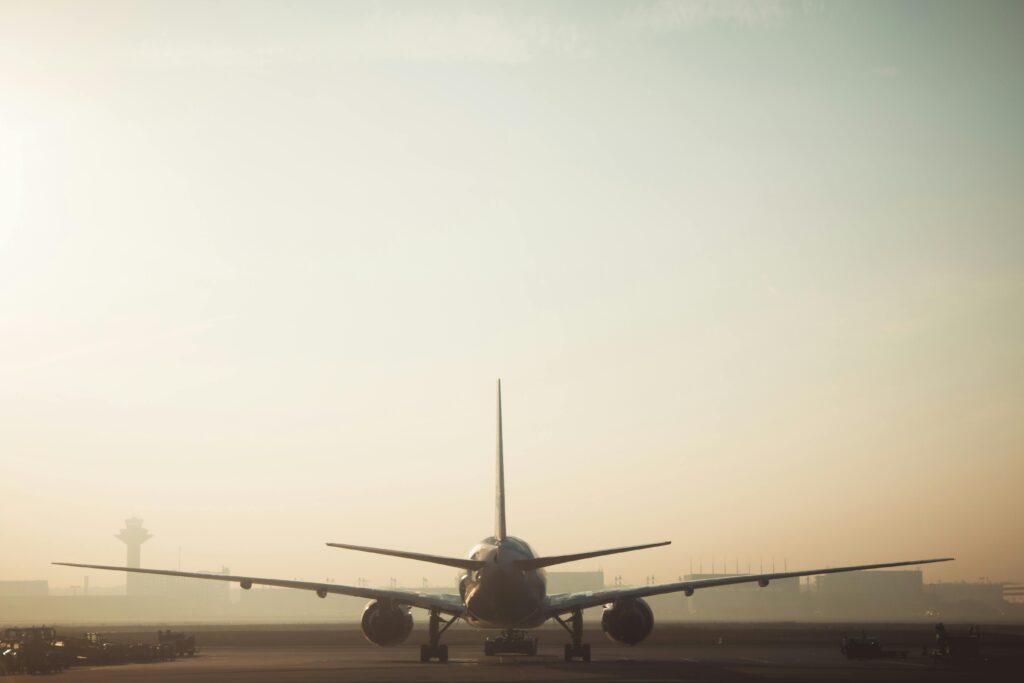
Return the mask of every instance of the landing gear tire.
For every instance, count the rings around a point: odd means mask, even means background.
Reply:
[[[484,656],[494,656],[495,652],[494,643],[489,639],[484,642]]]

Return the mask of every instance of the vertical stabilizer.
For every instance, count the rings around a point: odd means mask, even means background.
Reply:
[[[497,441],[496,464],[496,497],[495,520],[495,538],[502,541],[506,536],[505,505],[505,497],[503,463],[502,411],[501,400],[501,382],[498,378],[497,387]]]

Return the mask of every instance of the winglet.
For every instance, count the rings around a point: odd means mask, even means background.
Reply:
[[[500,377],[497,381],[497,441],[496,464],[496,497],[495,520],[495,537],[498,541],[505,539],[506,535],[505,500],[503,463],[502,409],[501,402],[501,382]]]

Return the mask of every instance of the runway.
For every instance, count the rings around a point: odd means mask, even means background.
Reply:
[[[555,631],[543,631],[540,652],[536,657],[516,656],[483,657],[478,633],[462,632],[452,639],[448,664],[419,663],[417,632],[405,645],[383,649],[359,642],[350,630],[337,639],[338,631],[286,632],[292,637],[254,638],[251,644],[240,643],[238,632],[200,634],[200,639],[236,643],[203,645],[199,656],[166,662],[72,669],[62,675],[71,683],[152,681],[156,683],[286,682],[509,681],[929,681],[1020,680],[1024,659],[1018,649],[997,648],[981,666],[957,670],[935,663],[918,648],[903,659],[860,662],[846,660],[838,651],[837,642],[830,638],[780,637],[780,633],[767,633],[764,641],[751,640],[749,630],[736,639],[737,631],[720,629],[724,636],[709,630],[695,643],[672,637],[671,629],[654,643],[635,647],[617,646],[596,633],[587,638],[593,644],[594,662],[563,662],[560,652],[564,639]],[[322,644],[329,638],[338,644]],[[321,644],[302,644],[310,639]],[[256,637],[267,632],[249,632]]]

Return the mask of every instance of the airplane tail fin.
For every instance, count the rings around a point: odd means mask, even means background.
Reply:
[[[498,540],[506,539],[505,495],[504,484],[503,457],[502,415],[501,396],[501,382],[498,378],[497,385],[497,423],[496,480],[495,523],[494,537]]]

